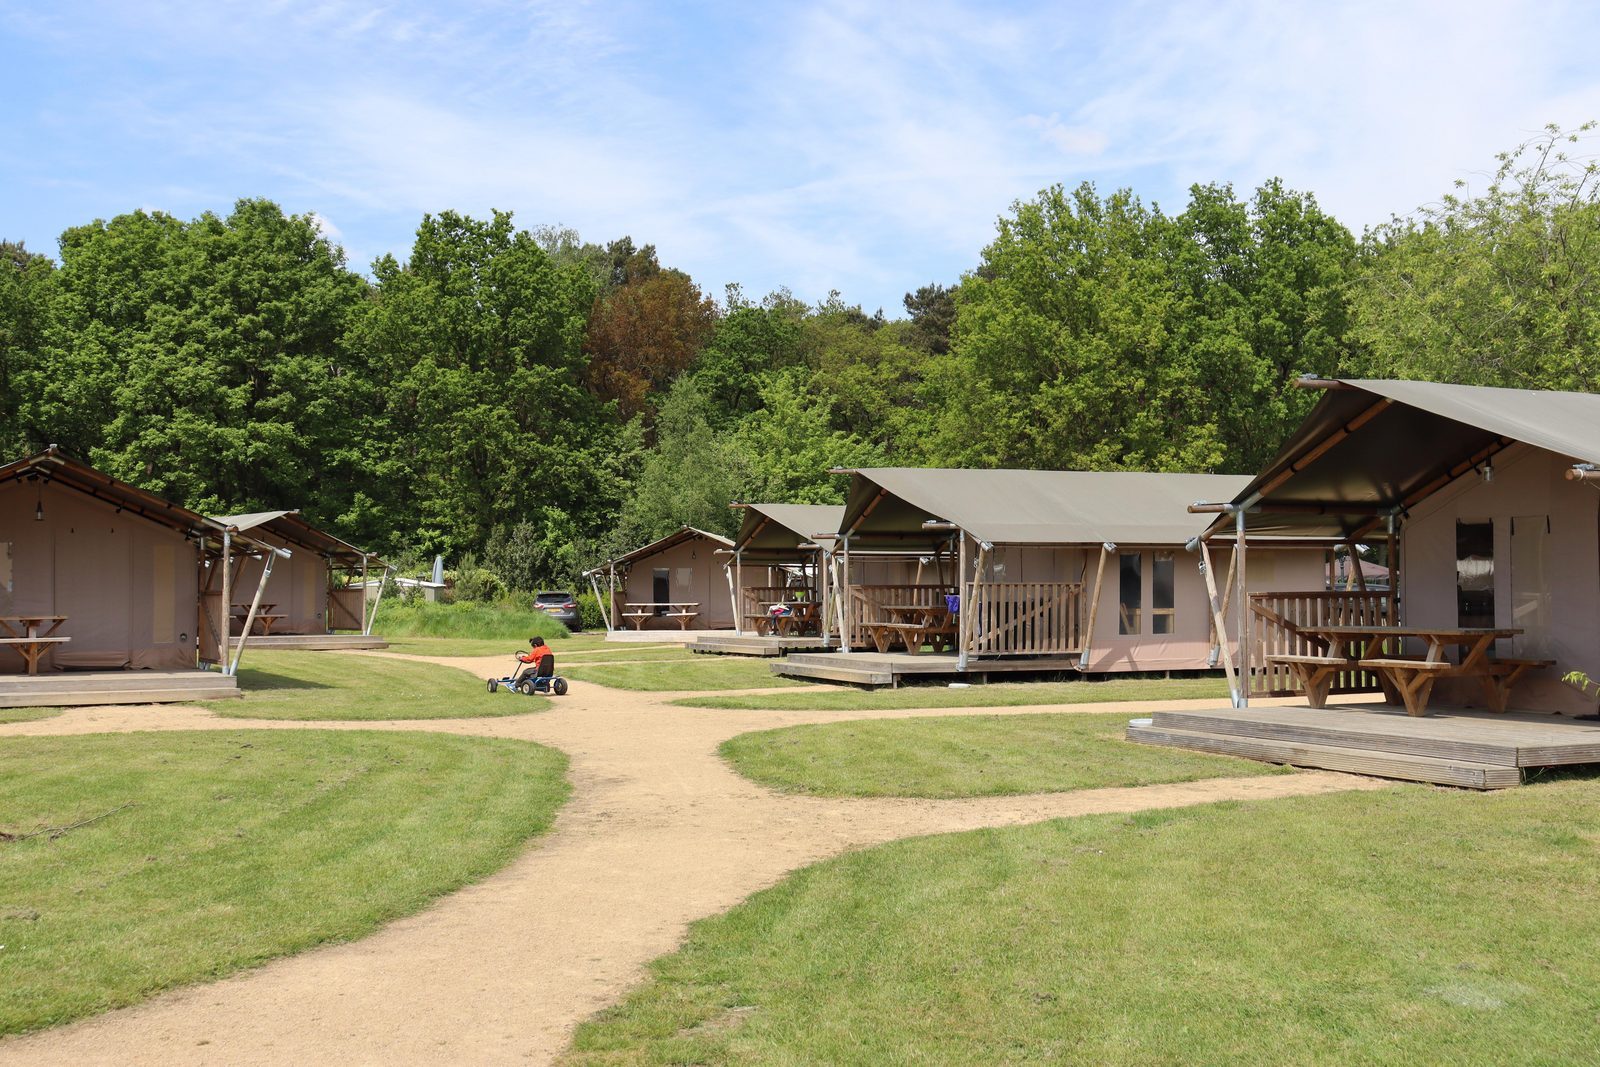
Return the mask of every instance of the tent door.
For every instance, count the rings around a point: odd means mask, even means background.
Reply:
[[[1550,533],[1549,516],[1518,516],[1511,520],[1511,576],[1512,626],[1525,632],[1514,640],[1516,655],[1529,658],[1545,658],[1549,657],[1551,620],[1551,596],[1547,547]]]

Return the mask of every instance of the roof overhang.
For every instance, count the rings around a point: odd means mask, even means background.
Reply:
[[[738,503],[731,506],[743,512],[740,531],[734,541],[734,548],[745,562],[760,565],[801,563],[823,547],[830,547],[844,512],[841,505],[805,505],[762,503]]]
[[[1365,536],[1462,476],[1481,470],[1502,450],[1518,442],[1553,452],[1576,464],[1600,463],[1600,395],[1399,381],[1304,380],[1303,384],[1326,392],[1271,464],[1228,501],[1225,514],[1211,521],[1208,536],[1234,526],[1233,511],[1243,508],[1249,534],[1341,538]]]
[[[353,568],[363,565],[385,567],[386,563],[374,554],[368,553],[329,533],[313,526],[303,520],[297,510],[284,510],[214,517],[217,522],[229,525],[241,531],[253,531],[321,556],[335,564]]]
[[[698,539],[703,539],[710,543],[714,549],[731,549],[734,543],[726,537],[684,525],[677,531],[639,548],[618,556],[593,569],[584,572],[585,577],[602,573],[615,568],[625,568],[638,560],[670,549],[684,543]]]

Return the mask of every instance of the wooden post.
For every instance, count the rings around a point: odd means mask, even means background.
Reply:
[[[1236,533],[1235,543],[1237,594],[1239,618],[1239,685],[1234,705],[1241,708],[1248,707],[1248,699],[1251,680],[1251,641],[1250,636],[1251,622],[1247,591],[1245,510],[1241,507],[1235,511]]]
[[[839,621],[841,637],[841,650],[846,653],[852,652],[850,627],[851,585],[849,546],[849,534],[844,534],[841,539],[843,548],[842,558],[840,562],[841,578],[839,589]]]
[[[1368,589],[1360,557],[1354,538],[1348,538],[1345,543],[1348,558],[1353,569],[1357,587],[1360,592],[1366,593]]]
[[[389,578],[394,572],[394,568],[386,566],[378,588],[378,593],[373,602],[370,612],[366,617],[363,633],[364,636],[370,636],[375,623],[376,615],[385,593]]]
[[[231,530],[224,530],[222,541],[222,586],[220,612],[221,617],[220,624],[221,640],[219,648],[219,666],[226,675],[231,649],[231,593],[232,589],[231,556]]]
[[[734,582],[737,592],[734,605],[736,634],[742,634],[742,598],[744,594],[744,586],[742,574],[742,548],[736,548],[735,553],[735,563]],[[769,585],[770,581],[770,567],[769,569]]]
[[[274,562],[280,552],[287,558],[290,550],[268,547],[263,566],[262,574],[255,592],[241,632],[238,647],[232,658],[231,665],[224,672],[229,675],[236,675],[242,654],[259,608],[260,603],[272,571]]]
[[[593,594],[601,611],[603,622],[608,633],[612,631],[610,611],[600,591],[596,575],[591,571],[588,576]]]
[[[1115,544],[1103,541],[1097,567],[1095,585],[1091,598],[1088,616],[1083,638],[1083,647],[1079,659],[1079,671],[1086,670],[1088,665],[1094,638],[1094,631],[1103,583],[1104,574],[1108,557],[1116,548]]]
[[[1392,511],[1387,518],[1386,537],[1386,553],[1389,570],[1389,599],[1388,624],[1393,625],[1401,625],[1400,606],[1400,570],[1398,556],[1397,515]]]
[[[957,591],[959,598],[958,633],[958,657],[957,668],[958,672],[964,673],[968,666],[970,623],[972,612],[972,607],[967,568],[968,557],[967,536],[963,529],[960,533],[957,570]]]
[[[733,565],[724,564],[724,571],[728,585],[735,624],[735,635],[742,635],[741,625],[740,590],[736,589]]]
[[[1208,544],[1203,538],[1200,542],[1203,569],[1212,618],[1211,625],[1217,637],[1214,652],[1219,650],[1230,689],[1231,703],[1236,707],[1241,706],[1239,696],[1241,689],[1231,653],[1226,640],[1225,621],[1225,609],[1220,600]]]

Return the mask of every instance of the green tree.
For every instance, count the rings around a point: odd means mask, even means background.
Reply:
[[[385,498],[374,510],[402,529],[415,529],[426,550],[458,551],[481,546],[502,516],[527,516],[546,506],[591,522],[604,521],[621,493],[603,456],[614,433],[608,409],[583,389],[583,335],[596,290],[589,274],[578,264],[557,265],[528,231],[517,230],[509,213],[496,212],[486,221],[446,211],[423,219],[407,264],[386,256],[375,262],[376,291],[347,338],[350,349],[363,353],[380,408],[372,431],[378,454],[372,465]]]
[[[36,371],[44,350],[50,317],[55,275],[54,263],[47,257],[28,252],[23,244],[0,240],[0,448],[8,458],[47,443],[23,420],[24,388],[37,382]]]
[[[762,407],[742,422],[733,436],[738,450],[744,457],[748,471],[743,491],[751,500],[799,503],[843,503],[848,480],[828,473],[830,469],[884,465],[884,451],[852,434],[832,428],[827,401],[807,386],[808,373],[797,368],[775,375],[762,388]]]
[[[1415,378],[1475,384],[1590,391],[1600,387],[1600,169],[1592,159],[1568,154],[1595,126],[1591,123],[1570,132],[1552,125],[1540,136],[1498,156],[1497,172],[1481,195],[1468,195],[1463,182],[1440,202],[1371,231],[1364,242],[1365,269],[1355,292],[1356,337],[1362,344],[1349,363],[1352,371],[1370,376]]]
[[[728,433],[719,431],[712,423],[713,407],[694,379],[685,377],[673,385],[660,407],[657,422],[657,444],[642,460],[637,480],[621,509],[613,548],[630,548],[657,539],[685,525],[731,535],[738,524],[729,504],[744,497],[749,480],[748,458]]]
[[[49,438],[86,455],[109,472],[201,510],[296,506],[319,518],[341,510],[341,496],[360,480],[342,436],[347,429],[341,333],[361,299],[365,283],[345,269],[342,251],[324,238],[312,216],[287,216],[269,200],[241,200],[225,219],[208,213],[187,224],[166,215],[140,212],[70,230],[63,236],[46,352],[24,416]]]
[[[649,247],[622,260],[617,272],[622,281],[597,298],[589,319],[584,346],[590,360],[586,376],[591,389],[604,400],[614,401],[625,418],[648,410],[651,396],[662,391],[689,367],[712,336],[717,314],[716,303],[704,295],[688,275],[676,270],[662,270],[656,262],[653,248]]]
[[[768,296],[759,305],[746,301],[735,286],[729,288],[725,311],[693,370],[697,389],[708,405],[707,416],[717,426],[726,426],[759,407],[761,385],[770,372],[803,363],[802,327],[808,308],[783,290]]]

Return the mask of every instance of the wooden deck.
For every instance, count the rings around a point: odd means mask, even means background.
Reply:
[[[817,651],[825,649],[823,639],[815,636],[790,636],[738,634],[728,631],[719,631],[708,634],[703,632],[686,646],[692,652],[703,654],[730,655],[771,658],[798,651]]]
[[[1331,705],[1326,708],[1278,707],[1154,713],[1148,726],[1129,726],[1127,736],[1130,741],[1253,758],[1272,762],[1481,789],[1504,788],[1521,784],[1528,769],[1600,763],[1600,724],[1545,714],[1508,712],[1501,714],[1472,709],[1435,708],[1425,717],[1409,717],[1402,707],[1381,704]]]
[[[384,649],[389,647],[387,642],[382,636],[351,633],[330,634],[278,634],[249,636],[246,646],[246,660],[251,650],[313,650]],[[232,641],[236,646],[239,640],[236,635]]]
[[[608,643],[631,644],[677,644],[688,646],[704,636],[734,636],[734,630],[680,630],[675,627],[671,629],[646,629],[639,632],[631,629],[607,631],[604,640]]]
[[[216,671],[186,670],[115,670],[111,671],[52,671],[35,676],[0,674],[0,707],[48,707],[113,704],[177,703],[234,698],[242,695],[235,678]]]
[[[988,675],[1004,673],[1046,673],[1077,672],[1078,655],[970,659],[965,673],[957,669],[957,656],[953,653],[862,652],[793,653],[784,662],[772,664],[773,674],[810,680],[848,683],[872,687],[893,686],[904,676],[940,676],[982,680]]]

